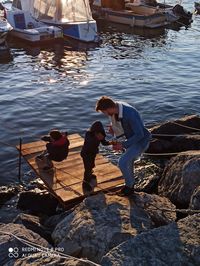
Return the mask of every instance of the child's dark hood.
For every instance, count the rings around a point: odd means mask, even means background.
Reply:
[[[91,125],[90,130],[90,132],[93,132],[102,133],[105,137],[106,135],[103,125],[100,121],[96,121]]]

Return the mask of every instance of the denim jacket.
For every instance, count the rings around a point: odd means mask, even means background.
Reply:
[[[137,110],[133,107],[127,103],[121,102],[120,103],[122,104],[123,108],[123,117],[119,120],[121,120],[122,125],[126,139],[122,144],[124,148],[127,148],[133,145],[137,144],[141,142],[144,143],[144,142],[148,143],[150,140],[151,136],[150,132],[146,129],[140,116]]]

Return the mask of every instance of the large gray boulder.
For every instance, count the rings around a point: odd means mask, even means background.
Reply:
[[[20,213],[13,221],[14,224],[21,224],[25,226],[28,229],[38,234],[43,238],[46,239],[50,244],[51,242],[51,233],[49,229],[42,224],[42,220],[44,220],[40,217],[31,215],[30,214]]]
[[[146,151],[149,153],[171,153],[184,151],[191,150],[200,150],[200,137],[197,135],[191,135],[200,131],[200,117],[195,115],[186,116],[178,120],[166,122],[162,124],[156,126],[150,129],[151,132],[154,139],[151,142],[148,150]],[[187,136],[177,136],[185,134]]]
[[[198,186],[194,191],[191,197],[190,202],[189,208],[193,210],[200,210],[200,186]]]
[[[136,161],[135,166],[135,190],[140,191],[142,191],[148,193],[152,193],[156,191],[157,191],[157,189],[158,183],[162,175],[162,173],[163,169],[162,169],[153,163],[148,161],[146,162],[142,160],[142,161],[139,165]]]
[[[138,193],[132,198],[121,197],[114,195],[108,195],[100,194],[93,196],[87,198],[70,214],[65,217],[56,227],[52,235],[52,239],[54,240],[56,246],[64,248],[66,254],[83,257],[85,257],[95,262],[99,262],[103,256],[112,248],[132,237],[140,233],[151,229],[159,224],[166,224],[175,220],[176,216],[175,212],[166,212],[162,213],[160,209],[164,208],[173,209],[176,207],[165,198],[154,195],[148,195],[144,193]]]
[[[52,233],[53,231],[57,225],[59,223],[68,215],[73,212],[73,208],[58,214],[45,218],[47,219],[44,219],[43,224],[46,228],[48,228]]]
[[[0,224],[0,265],[3,265],[13,258],[19,258],[23,256],[25,254],[26,256],[29,252],[30,246],[23,241],[23,240],[33,242],[32,243],[48,248],[50,247],[50,246],[47,241],[42,238],[37,234],[26,228],[22,225],[9,223],[10,224]],[[32,248],[31,253],[38,252],[37,248],[33,250],[33,249]],[[22,240],[19,240],[20,237]]]
[[[179,119],[172,121],[168,121],[157,125],[151,128],[150,130],[152,134],[168,134],[172,135],[181,134],[187,134],[195,132],[199,132],[197,131],[200,130],[200,116],[195,115],[191,115],[189,116],[185,116]]]
[[[200,151],[191,151],[186,154],[183,153],[171,159],[165,169],[162,177],[159,182],[158,191],[159,195],[164,196],[170,199],[173,203],[179,207],[187,208],[189,204],[192,195],[196,187],[200,185]]]
[[[22,259],[12,260],[2,266],[24,266],[28,265],[37,266],[45,265],[54,266],[97,266],[97,264],[91,263],[93,262],[87,260],[70,257],[66,258],[62,255],[60,256],[55,253],[48,253],[43,252],[35,254],[33,256],[29,256],[25,258]]]
[[[174,222],[168,225],[155,229],[149,231],[139,235],[127,241],[116,247],[103,257],[101,264],[103,266],[136,266],[140,265],[143,266],[165,266],[172,265],[181,266],[185,265],[190,266],[200,266],[200,213],[198,216],[197,214],[181,220],[177,223]]]
[[[166,197],[161,197],[157,195],[153,195],[141,192],[140,193],[134,195],[134,204],[139,208],[145,211],[151,219],[155,227],[157,227],[171,223],[171,222],[176,220],[176,216],[175,207]]]

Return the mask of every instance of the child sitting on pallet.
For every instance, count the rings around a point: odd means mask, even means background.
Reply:
[[[82,185],[83,191],[84,193],[88,193],[92,192],[93,188],[97,184],[96,175],[93,174],[93,169],[95,166],[95,158],[99,151],[98,147],[99,147],[100,143],[104,145],[110,145],[111,143],[105,139],[106,135],[104,128],[101,122],[97,121],[92,124],[92,126],[87,131],[85,135],[84,142],[81,152],[81,156],[83,160],[84,168],[84,176]]]
[[[55,161],[60,162],[67,158],[68,154],[69,146],[69,141],[67,137],[67,132],[63,133],[57,130],[52,130],[48,133],[50,134],[46,136],[44,136],[40,139],[49,143],[46,144],[46,150],[40,155],[36,157],[36,161],[37,160],[43,161],[45,165],[43,168],[43,170],[49,170],[53,168],[53,165],[52,160]]]

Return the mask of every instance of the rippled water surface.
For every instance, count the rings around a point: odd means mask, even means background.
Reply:
[[[0,63],[0,124],[1,128],[0,135],[1,146],[0,159],[1,164],[0,171],[0,185],[17,180],[17,153],[13,147],[6,146],[5,144],[16,146],[21,136],[24,142],[37,140],[41,135],[46,133],[52,128],[67,130],[71,133],[76,132],[82,134],[94,120],[101,119],[106,126],[107,119],[102,115],[94,112],[96,100],[103,95],[109,95],[115,99],[127,101],[139,110],[146,124],[177,118],[186,114],[199,113],[199,107],[200,97],[199,92],[200,24],[200,16],[194,16],[194,20],[190,28],[177,27],[173,29],[143,30],[134,30],[124,27],[101,25],[100,29],[103,42],[99,47],[86,47],[69,43],[51,45],[50,47],[27,47],[22,43],[10,42],[12,56],[12,60]],[[183,1],[183,5],[190,11],[194,11],[194,1]]]

